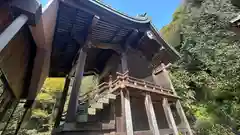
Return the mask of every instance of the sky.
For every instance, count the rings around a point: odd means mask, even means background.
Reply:
[[[147,13],[147,15],[151,18],[154,25],[157,29],[161,29],[161,28],[169,23],[172,19],[172,15],[177,7],[180,5],[181,1],[182,0],[102,0],[105,4],[109,5],[113,8],[118,10],[131,16],[135,16],[139,14],[142,14]],[[42,2],[44,8],[48,0],[39,0]]]

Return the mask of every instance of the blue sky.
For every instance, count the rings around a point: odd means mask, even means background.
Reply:
[[[45,4],[46,5],[49,0],[40,0],[40,2],[41,2],[43,6],[42,6],[43,8]]]
[[[160,29],[171,21],[172,17],[172,15],[177,7],[180,5],[181,1],[182,0],[101,0],[106,4],[107,4],[116,9],[122,12],[132,16],[136,16],[138,14],[142,14],[146,12],[148,16],[150,16],[154,25],[159,29]],[[46,4],[48,0],[40,0],[44,6]]]

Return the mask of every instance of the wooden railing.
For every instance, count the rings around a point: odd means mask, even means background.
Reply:
[[[152,83],[154,82],[144,81],[146,80],[135,78],[130,76],[129,77],[127,73],[122,74],[117,72],[117,74],[120,79],[124,79],[125,81],[126,82],[137,86],[141,86],[147,88],[149,88],[155,90],[159,90],[157,91],[162,92],[170,94],[174,94],[174,92],[170,89],[164,88],[159,85]]]
[[[141,79],[135,78],[128,75],[128,72],[124,73],[125,74],[119,73],[117,71],[117,78],[113,81],[106,82],[102,83],[92,90],[87,92],[82,95],[80,95],[79,99],[81,102],[90,101],[96,101],[108,93],[112,93],[123,85],[134,87],[139,89],[147,91],[147,90],[152,92],[161,93],[169,96],[170,95],[174,96],[174,92],[170,89],[167,89],[155,84],[151,82],[146,81]]]

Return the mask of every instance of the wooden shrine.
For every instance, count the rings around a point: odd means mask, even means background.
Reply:
[[[90,135],[110,134],[133,135],[162,135],[167,134],[180,135],[178,134],[192,135],[192,132],[180,102],[181,97],[177,95],[174,89],[167,70],[171,64],[179,59],[179,54],[169,45],[162,39],[158,32],[152,24],[150,19],[145,15],[140,15],[136,17],[131,17],[97,1],[91,0],[50,0],[46,7],[42,7],[40,3],[36,0],[6,0],[0,3],[0,48],[0,68],[1,72],[0,79],[4,90],[0,92],[0,122],[3,118],[8,119],[2,130],[2,134],[7,127],[15,108],[20,104],[24,104],[23,114],[17,125],[15,132],[17,134],[29,113],[37,95],[41,88],[43,83],[47,76],[52,77],[66,77],[65,84],[61,97],[60,105],[57,108],[57,115],[52,134],[57,135],[73,135],[77,134]],[[99,75],[99,85],[86,93],[81,94],[81,89],[82,77],[91,75]],[[14,109],[9,113],[5,112],[12,108]],[[67,111],[63,110],[65,105],[67,105]],[[67,101],[68,92],[71,98]]]

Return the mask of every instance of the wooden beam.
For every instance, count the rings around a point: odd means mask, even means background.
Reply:
[[[132,118],[131,110],[130,99],[129,92],[126,88],[123,92],[123,89],[122,92],[124,97],[123,101],[124,99],[124,117],[125,115],[124,120],[126,128],[126,135],[133,135],[133,131]]]
[[[171,127],[173,130],[173,135],[179,135],[177,127],[172,113],[170,106],[169,106],[167,98],[164,98],[163,101],[163,107],[165,114],[168,119],[168,124],[172,126]]]
[[[160,132],[159,131],[157,122],[153,106],[150,94],[146,94],[145,99],[145,106],[147,114],[149,124],[150,130],[151,130],[153,135],[160,135]]]
[[[138,38],[139,31],[136,29],[135,28],[127,38],[123,46],[122,46],[125,51],[126,51],[135,39]]]
[[[27,22],[28,18],[26,15],[21,14],[21,15],[16,18],[4,31],[0,34],[0,53],[4,47],[5,49],[5,47],[14,37],[24,25]]]

